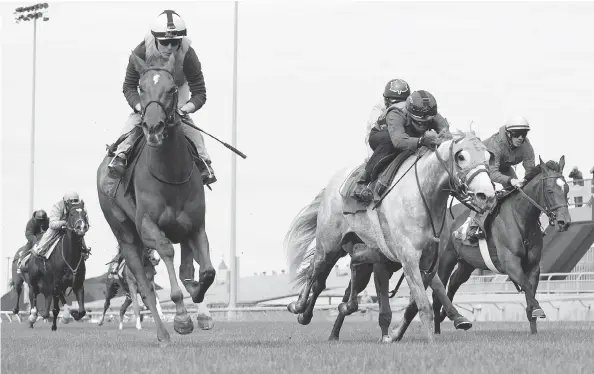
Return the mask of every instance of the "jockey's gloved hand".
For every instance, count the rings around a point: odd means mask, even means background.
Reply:
[[[430,148],[434,147],[432,146],[437,146],[441,144],[441,140],[439,138],[437,133],[433,130],[429,130],[423,135],[422,144]]]
[[[190,102],[188,102],[180,108],[178,109],[178,113],[182,116],[186,116],[190,113],[193,113],[195,110],[196,109],[194,104]]]
[[[142,109],[141,106],[141,104],[139,103],[135,105],[134,110],[136,113],[140,113]]]
[[[521,180],[517,179],[516,180],[515,178],[510,180],[510,184],[514,187],[521,187],[523,184]]]

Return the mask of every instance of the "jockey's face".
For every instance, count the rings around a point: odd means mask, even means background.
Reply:
[[[508,136],[510,140],[510,142],[513,148],[517,148],[523,144],[527,136],[527,131],[525,130],[521,130],[523,131],[512,131],[508,132]]]
[[[422,133],[426,132],[429,128],[429,126],[432,120],[433,120],[433,116],[430,116],[422,119],[420,118],[412,117],[411,115],[411,123],[417,132]]]
[[[180,43],[180,39],[168,39],[164,40],[158,40],[158,49],[161,53],[163,56],[168,58],[175,50],[179,45]]]

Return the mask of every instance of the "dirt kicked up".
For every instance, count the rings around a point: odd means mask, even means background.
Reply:
[[[475,323],[470,331],[454,331],[450,324],[445,323],[443,332],[432,347],[426,344],[420,324],[414,321],[402,342],[385,345],[378,344],[379,328],[375,322],[345,322],[339,342],[327,342],[332,325],[327,322],[313,322],[308,326],[301,326],[294,322],[225,322],[217,321],[212,331],[195,330],[191,335],[183,336],[172,333],[172,344],[163,350],[157,347],[153,324],[145,324],[140,332],[130,324],[122,331],[117,331],[117,323],[108,323],[102,327],[87,323],[60,324],[57,332],[50,331],[49,324],[39,323],[32,330],[25,324],[3,322],[1,326],[1,373],[63,373],[70,372],[103,373],[356,373],[594,373],[594,322],[539,322],[538,336],[530,336],[527,323]]]

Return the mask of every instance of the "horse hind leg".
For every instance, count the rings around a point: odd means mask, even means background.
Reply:
[[[136,321],[135,321],[137,330],[141,330],[142,329],[141,322],[140,305],[139,305],[137,292],[138,292],[136,283],[134,280],[130,280],[129,283],[130,292],[130,296],[135,316]]]
[[[181,260],[179,270],[179,278],[186,289],[192,296],[192,300],[197,304],[198,314],[196,315],[198,327],[203,330],[211,330],[214,326],[214,322],[206,305],[202,296],[202,301],[198,303],[199,302],[194,301],[199,299],[198,297],[205,288],[204,277],[201,278],[201,283],[194,280],[195,269],[194,264],[198,251],[194,250],[195,246],[193,246],[188,243],[181,243]]]
[[[537,334],[537,322],[536,324],[538,318],[545,318],[546,316],[542,309],[529,311],[527,307],[526,313],[527,311],[527,317],[529,321],[531,333],[533,334]],[[528,269],[528,278],[534,292],[535,294],[537,289],[539,281],[540,275],[540,267],[538,263],[537,263],[530,268],[532,269]]]
[[[351,268],[351,284],[356,285],[351,288],[350,296],[348,301],[341,303],[338,307],[339,313],[346,316],[350,315],[358,310],[358,302],[357,298],[359,293],[367,287],[373,271],[373,264],[363,263],[358,264],[351,261],[350,270]]]
[[[328,340],[331,341],[338,341],[341,328],[344,322],[344,320],[346,316],[340,313],[338,313],[334,324]],[[347,302],[349,299],[351,291],[351,287],[352,287],[351,281],[349,281],[349,283],[345,291],[344,295],[342,299],[342,302]]]
[[[117,291],[116,284],[118,283],[111,278],[108,282],[106,287],[107,289],[103,312],[98,322],[98,326],[102,326],[104,323],[105,315],[110,306],[111,299],[116,295]]]
[[[184,261],[180,266],[180,279],[182,283],[191,296],[194,303],[202,303],[206,293],[214,281],[216,273],[211,261],[209,247],[209,241],[203,224],[190,239],[180,244],[182,251],[186,250],[190,252],[184,256],[188,258],[188,261]],[[199,266],[199,281],[194,281],[194,265],[192,259],[192,254]]]
[[[123,325],[125,314],[128,308],[132,303],[131,295],[127,293],[125,299],[120,308],[119,321],[119,330],[123,330]]]
[[[465,317],[461,315],[447,295],[443,284],[440,278],[434,274],[432,277],[430,285],[433,291],[433,296],[439,300],[443,306],[443,310],[447,315],[448,318],[453,321],[455,329],[469,330],[472,326],[472,323]],[[436,328],[435,333],[438,334],[440,333],[440,324],[436,323]],[[434,317],[434,321],[438,321],[437,320],[439,316],[435,315]],[[435,313],[435,307],[434,310]]]
[[[375,286],[376,288],[376,293],[378,297],[379,309],[378,323],[380,327],[381,333],[380,343],[388,343],[392,341],[389,335],[389,328],[392,318],[392,311],[390,306],[389,293],[389,281],[393,273],[392,271],[387,268],[386,264],[382,263],[374,264],[374,270],[373,268]]]
[[[14,315],[18,315],[20,310],[20,299],[23,288],[23,281],[21,277],[20,276],[16,282],[15,281],[13,286],[16,294],[16,304],[12,312]]]

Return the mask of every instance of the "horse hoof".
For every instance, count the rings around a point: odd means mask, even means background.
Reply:
[[[298,307],[296,302],[292,302],[287,306],[287,310],[293,314],[299,314],[304,312],[304,308],[302,308]]]
[[[308,325],[311,321],[312,317],[307,317],[303,314],[299,314],[297,319],[299,324],[304,325]]]
[[[62,323],[67,324],[69,324],[72,320],[73,319],[68,316],[64,316],[66,317],[62,317]]]
[[[206,291],[207,291],[214,281],[216,273],[212,270],[204,273],[202,277],[201,276],[199,280],[197,289],[193,295],[192,294],[192,299],[194,303],[202,303],[204,299]]]
[[[328,341],[339,341],[339,336],[337,335],[330,335],[330,338],[329,336]]]
[[[203,314],[198,314],[197,319],[198,327],[202,330],[209,330],[213,329],[214,325],[214,321],[211,316]]]
[[[174,329],[178,334],[183,335],[189,334],[193,332],[194,326],[192,321],[190,315],[186,313],[186,314],[180,316],[176,315],[174,319]]]
[[[384,335],[379,339],[378,343],[384,344],[388,344],[392,343],[392,338],[388,335]]]
[[[31,322],[29,322],[29,327],[32,328],[34,327],[34,322],[29,321]]]
[[[541,308],[537,308],[532,311],[532,318],[546,318],[546,316],[544,312]]]
[[[98,320],[100,321],[96,324],[99,326],[101,326],[105,323],[104,322],[103,320]]]
[[[456,329],[460,329],[466,331],[472,327],[472,323],[464,317],[460,316],[461,317],[457,317],[454,321],[454,325]]]
[[[56,331],[57,330],[57,326],[53,325],[51,327],[51,331]]]

